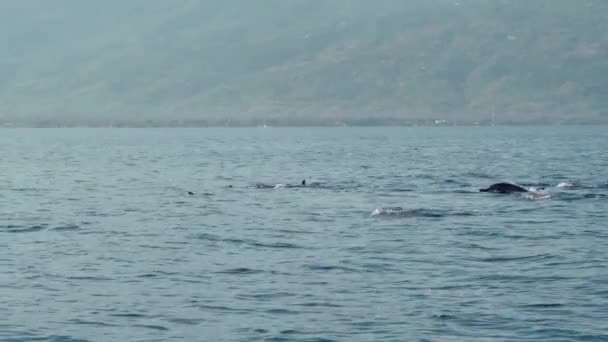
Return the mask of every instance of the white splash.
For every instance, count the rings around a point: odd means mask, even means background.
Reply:
[[[552,197],[551,194],[545,191],[541,190],[537,191],[532,191],[526,195],[526,198],[530,200],[542,200],[549,199]]]

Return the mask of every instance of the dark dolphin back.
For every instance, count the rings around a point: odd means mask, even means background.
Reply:
[[[480,189],[481,192],[490,192],[503,193],[524,192],[528,192],[528,190],[520,186],[509,183],[503,183],[505,182],[501,183],[496,183],[485,189]]]

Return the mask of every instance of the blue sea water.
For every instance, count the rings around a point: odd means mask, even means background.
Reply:
[[[127,129],[0,129],[0,341],[575,341],[608,341],[608,127],[447,127],[409,128]],[[520,194],[506,195],[479,193],[478,189],[499,181],[512,181],[528,186],[544,186],[551,198],[536,199]],[[560,182],[571,182],[573,187],[556,187]],[[307,187],[290,187],[306,179]]]

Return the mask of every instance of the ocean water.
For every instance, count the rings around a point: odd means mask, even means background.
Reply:
[[[506,127],[460,128],[435,127],[429,128],[105,129],[0,129],[0,341],[598,341],[608,340],[608,127]],[[479,193],[478,189],[500,181],[513,181],[529,187],[544,187],[548,197]],[[307,187],[293,186],[306,179]]]

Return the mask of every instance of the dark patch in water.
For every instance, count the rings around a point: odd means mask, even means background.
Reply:
[[[138,327],[150,329],[160,331],[168,331],[169,329],[163,326],[155,325],[144,325],[138,324],[133,326]]]
[[[180,274],[177,272],[176,272],[156,271],[152,273],[144,273],[136,276],[139,278],[152,278],[162,276],[175,276]]]
[[[264,312],[275,315],[283,315],[288,314],[295,315],[300,313],[301,312],[284,309],[269,309]]]
[[[3,227],[5,232],[12,233],[27,233],[36,232],[48,229],[49,225],[47,224],[42,224],[38,225],[28,226],[12,225],[8,225]]]
[[[204,320],[202,319],[190,318],[170,318],[166,320],[172,323],[187,325],[198,325],[204,323]]]
[[[543,260],[552,258],[555,257],[549,254],[541,254],[539,255],[526,256],[514,257],[492,257],[477,259],[477,261],[484,262],[494,263],[495,262],[511,262],[515,261],[532,260]]]
[[[113,279],[108,277],[104,277],[88,276],[68,276],[70,277],[66,277],[66,279],[73,280],[79,280],[98,281],[112,281]]]
[[[225,312],[236,313],[240,313],[245,314],[251,312],[255,310],[248,309],[232,308],[232,307],[217,305],[195,304],[194,306],[200,309],[215,311]]]
[[[604,183],[600,183],[595,186],[597,188],[604,189],[608,189],[608,182]]]
[[[398,188],[394,188],[396,189],[392,189],[391,191],[396,192],[411,192],[415,191],[414,189]]]
[[[302,332],[296,330],[290,329],[286,330],[284,330],[279,333],[285,335],[302,334]]]
[[[286,342],[290,340],[285,337],[270,337],[268,338],[267,338],[263,341],[270,342]]]
[[[458,243],[462,248],[466,248],[483,250],[492,251],[500,250],[499,248],[489,247],[483,246],[479,244],[474,243],[466,244]]]
[[[58,231],[71,231],[80,229],[81,228],[77,225],[66,225],[64,226],[58,226],[51,229],[51,230]]]
[[[243,274],[241,275],[248,274],[258,274],[266,272],[262,270],[258,270],[247,268],[232,268],[234,269],[229,269],[222,271],[215,272],[215,273],[220,274]]]
[[[141,314],[129,313],[125,313],[123,314],[111,314],[108,316],[115,317],[132,318],[143,318],[148,316]]]
[[[151,278],[159,276],[157,275],[159,274],[148,273],[147,274],[143,274],[136,276],[139,278]]]
[[[555,303],[539,303],[537,304],[530,304],[524,305],[521,307],[530,308],[559,308],[567,306],[565,304]]]
[[[325,272],[332,271],[336,271],[349,272],[349,273],[353,272],[357,272],[357,270],[350,268],[341,266],[327,265],[308,265],[309,270]]]
[[[334,304],[330,303],[310,302],[306,302],[308,303],[298,303],[294,304],[295,306],[314,307],[327,307],[336,308],[345,307],[342,305]]]
[[[48,340],[46,341],[51,342],[89,342],[89,340],[71,337],[72,336],[58,336],[52,335],[54,336],[49,336]]]
[[[587,194],[582,198],[589,199],[604,199],[608,198],[608,194],[595,194],[591,193],[593,194]]]
[[[253,247],[269,248],[284,249],[294,249],[305,248],[305,247],[290,243],[284,243],[280,242],[270,243],[260,242],[255,240],[249,239],[245,239],[223,238],[216,235],[203,233],[196,236],[200,239],[208,241],[216,242],[220,242],[234,244],[240,244],[247,245]]]
[[[71,322],[71,323],[83,325],[89,325],[105,327],[117,327],[120,325],[108,323],[95,321],[86,321],[79,319],[73,319],[69,321]]]

